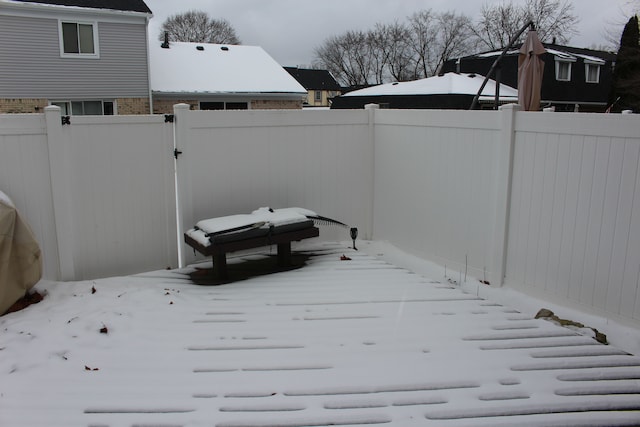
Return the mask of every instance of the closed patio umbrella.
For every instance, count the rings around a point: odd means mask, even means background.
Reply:
[[[544,69],[544,61],[539,57],[546,51],[539,39],[536,30],[530,30],[519,52],[518,65],[518,101],[522,109],[526,111],[537,111],[540,107],[542,81]]]

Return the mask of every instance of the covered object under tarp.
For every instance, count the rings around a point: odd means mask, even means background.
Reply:
[[[333,99],[331,109],[361,109],[368,104],[379,104],[382,108],[399,109],[469,109],[484,80],[484,76],[473,74],[446,73],[446,74],[413,81],[389,83],[370,87],[346,93]],[[481,94],[479,100],[482,108],[494,108],[494,103],[497,83],[493,80],[489,79]],[[519,93],[514,88],[501,84],[499,92],[499,103],[517,103]]]
[[[21,218],[10,199],[0,191],[0,315],[5,313],[13,304],[26,295],[27,291],[33,287],[42,277],[42,263],[40,247],[29,227]]]

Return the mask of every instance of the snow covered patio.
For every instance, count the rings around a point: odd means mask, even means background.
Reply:
[[[508,289],[493,289],[470,278],[464,284],[464,273],[455,270],[445,277],[433,267],[431,277],[419,274],[430,269],[426,264],[411,270],[397,266],[414,262],[386,244],[359,242],[360,251],[351,250],[348,244],[314,242],[297,247],[311,257],[303,268],[219,286],[195,286],[188,277],[192,268],[81,282],[42,282],[35,288],[48,294],[41,303],[0,318],[0,426],[158,426],[304,426],[385,424],[397,426],[587,426],[640,424],[640,358],[612,346],[601,345],[592,338],[534,317],[531,313],[497,302]],[[236,257],[237,263],[270,254]],[[637,330],[628,341],[640,342]]]

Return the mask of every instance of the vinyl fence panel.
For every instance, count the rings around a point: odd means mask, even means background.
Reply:
[[[427,258],[458,272],[468,269],[468,273],[480,278],[494,275],[494,247],[500,243],[496,241],[495,217],[499,215],[497,187],[499,180],[500,114],[494,112],[381,110],[376,113],[375,142],[375,192],[374,227],[376,239],[388,240],[413,253]]]
[[[8,195],[14,203],[19,213],[26,221],[34,233],[42,250],[43,262],[43,276],[56,279],[59,275],[59,262],[54,215],[47,141],[47,132],[45,118],[40,114],[30,114],[28,115],[0,115],[0,190]]]
[[[72,116],[70,125],[63,127],[63,137],[68,143],[68,184],[71,203],[66,212],[72,220],[72,253],[76,279],[82,279],[134,273],[177,266],[173,142],[173,126],[164,122],[164,116],[106,116],[84,117]]]
[[[512,205],[509,229],[509,246],[506,280],[507,284],[547,298],[562,301],[621,319],[640,321],[639,275],[640,271],[640,169],[640,124],[635,116],[576,114],[518,114],[516,126]]]
[[[177,145],[183,153],[178,160],[179,194],[183,227],[188,230],[199,220],[216,217],[250,212],[260,207],[302,207],[359,228],[364,239],[371,224],[371,196],[373,188],[373,150],[369,135],[369,113],[365,111],[315,111],[189,111],[177,109]],[[321,238],[331,240],[349,240],[349,232],[343,228],[322,227]],[[195,259],[191,248],[185,247],[187,262]]]

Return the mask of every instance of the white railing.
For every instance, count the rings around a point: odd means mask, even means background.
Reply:
[[[612,115],[520,112],[512,105],[499,112],[377,110],[343,111],[285,111],[199,112],[176,106],[175,124],[165,123],[165,116],[109,117],[71,117],[72,125],[61,126],[59,112],[53,106],[43,115],[0,115],[0,189],[11,196],[40,241],[45,257],[45,275],[49,278],[72,280],[130,273],[177,266],[181,231],[203,218],[246,212],[261,206],[302,206],[358,227],[362,237],[386,240],[415,254],[498,285],[503,284],[640,324],[640,121],[636,115]],[[174,179],[174,132],[178,151],[179,218],[176,222]],[[348,240],[348,235],[339,228],[321,231],[322,238]],[[186,263],[195,260],[188,249],[182,254]]]

